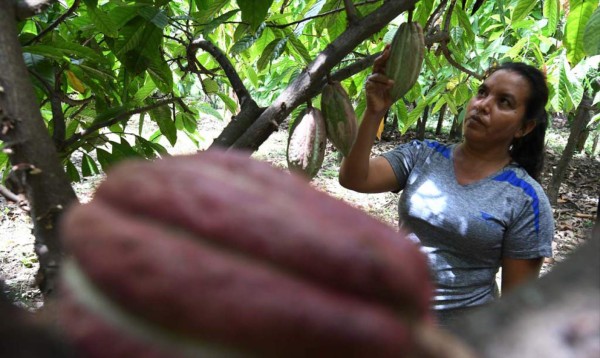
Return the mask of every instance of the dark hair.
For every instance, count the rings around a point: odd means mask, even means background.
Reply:
[[[510,154],[513,160],[523,167],[532,178],[539,182],[541,172],[543,168],[545,148],[545,135],[548,124],[548,117],[545,107],[548,101],[549,91],[544,73],[533,66],[518,62],[506,62],[492,69],[489,74],[502,70],[515,72],[527,80],[530,86],[529,97],[526,102],[526,111],[523,120],[523,124],[534,120],[536,125],[532,131],[526,135],[518,139],[514,139],[510,150]]]

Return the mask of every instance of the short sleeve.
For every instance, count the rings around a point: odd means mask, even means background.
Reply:
[[[541,187],[537,186],[535,190],[530,193],[526,202],[518,215],[509,227],[505,234],[505,238],[503,244],[503,256],[516,259],[532,259],[542,257],[552,257],[552,243],[554,235],[554,221],[551,207],[548,200]]]
[[[382,154],[382,155],[390,164],[395,174],[399,184],[400,190],[404,189],[407,180],[418,159],[426,148],[423,142],[418,140],[413,140],[413,141],[398,146],[392,150]]]

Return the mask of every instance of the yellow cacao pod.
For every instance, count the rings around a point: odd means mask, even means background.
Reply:
[[[299,115],[293,124],[289,134],[286,154],[288,167],[291,172],[299,173],[311,179],[317,174],[320,169],[324,159],[326,144],[326,128],[325,121],[321,112],[317,108],[309,107]]]
[[[395,81],[394,85],[391,91],[391,96],[395,102],[407,93],[415,84],[421,71],[424,54],[424,38],[422,29],[419,23],[415,22],[406,22],[401,24],[393,38],[390,49],[391,53],[386,65],[386,75]]]
[[[325,119],[327,133],[327,137],[333,144],[344,156],[348,155],[357,137],[358,129],[357,118],[348,94],[338,81],[331,81],[324,86],[321,97],[321,110]]]

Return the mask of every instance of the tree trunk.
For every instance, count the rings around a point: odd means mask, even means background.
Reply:
[[[426,106],[425,108],[422,116],[418,122],[417,129],[417,133],[416,137],[420,140],[424,140],[425,136],[426,128],[426,124],[428,119],[429,111],[429,106]]]
[[[553,270],[540,279],[529,282],[500,299],[473,312],[451,327],[451,331],[476,351],[478,357],[484,358],[557,357],[598,357],[598,338],[600,334],[600,258],[600,224],[597,223],[590,238],[566,259],[555,266]]]
[[[442,131],[443,123],[445,115],[446,110],[447,108],[447,104],[444,104],[440,109],[438,121],[435,133],[436,135],[440,135]]]
[[[580,134],[578,139],[577,142],[576,148],[576,152],[581,153],[583,152],[585,148],[585,144],[589,136],[590,132],[589,128],[585,127]],[[585,125],[587,126],[587,122]]]
[[[449,139],[452,141],[458,140],[462,138],[462,128],[461,124],[459,120],[459,114],[458,114],[454,116],[454,117],[450,131]]]
[[[35,250],[39,260],[38,283],[43,294],[47,297],[54,289],[56,276],[62,257],[62,252],[57,227],[60,216],[66,207],[77,200],[75,193],[70,184],[41,115],[34,90],[23,58],[21,46],[18,41],[15,7],[16,2],[8,0],[0,0],[0,84],[0,137],[9,156],[13,169],[10,175],[14,190],[23,193],[28,200],[35,239]]]
[[[553,172],[551,181],[547,190],[547,193],[551,204],[555,205],[557,201],[561,184],[564,178],[573,155],[580,135],[591,118],[591,112],[592,98],[585,92],[582,99],[577,109],[575,117],[571,125],[571,131],[567,143],[557,166]]]

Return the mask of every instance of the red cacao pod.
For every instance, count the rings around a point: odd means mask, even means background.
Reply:
[[[64,243],[70,255],[63,269],[59,307],[62,327],[85,357],[131,357],[224,356],[249,355],[282,357],[307,356],[403,356],[414,348],[413,327],[430,321],[429,310],[431,287],[426,259],[414,244],[394,229],[361,211],[310,186],[305,180],[239,153],[214,150],[191,156],[174,157],[153,162],[132,161],[116,166],[101,185],[90,203],[73,207],[65,215],[61,227]]]

